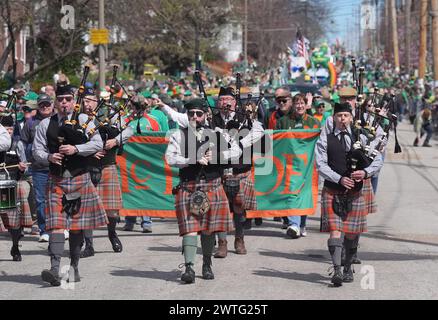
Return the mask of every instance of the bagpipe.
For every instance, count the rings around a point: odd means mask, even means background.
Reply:
[[[353,75],[353,79],[357,92],[357,103],[355,111],[353,130],[356,140],[353,144],[347,158],[350,164],[349,165],[351,171],[362,170],[369,166],[379,153],[382,153],[391,128],[394,128],[396,142],[395,153],[401,152],[396,135],[397,117],[394,113],[395,109],[395,95],[379,97],[378,89],[375,87],[373,97],[364,103],[364,77],[365,69],[362,67],[359,68],[359,75],[357,75],[357,68],[354,57],[352,59]],[[378,136],[377,132],[380,127],[384,129],[375,148],[371,148],[372,144]],[[366,144],[361,141],[361,134],[367,138]],[[372,106],[376,109],[374,111],[370,110]]]
[[[263,93],[260,93],[256,102],[252,102],[253,96],[249,93],[244,105],[243,102],[242,104],[240,90],[241,92],[241,73],[236,73],[236,87],[235,96],[237,104],[236,109],[233,113],[234,113],[233,119],[228,121],[226,129],[235,129],[239,130],[246,125],[250,129],[251,129],[253,121],[257,119],[259,109],[264,97]],[[194,78],[198,86],[201,97],[210,111],[207,119],[209,123],[210,128],[215,128],[219,126],[214,122],[213,110],[218,110],[219,108],[211,106],[207,97],[199,70],[196,70],[194,74]],[[230,105],[226,105],[225,110],[226,116],[231,114]]]

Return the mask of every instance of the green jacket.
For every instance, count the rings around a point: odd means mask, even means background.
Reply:
[[[294,112],[292,112],[287,115],[283,116],[277,123],[277,125],[276,129],[282,130],[299,129],[319,129],[321,125],[319,121],[315,118],[307,114],[301,117],[297,117]]]

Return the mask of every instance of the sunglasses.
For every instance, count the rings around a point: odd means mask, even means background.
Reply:
[[[325,108],[325,105],[323,104],[321,104],[316,107],[320,108]]]
[[[64,101],[64,98],[67,102],[71,102],[73,99],[73,97],[72,96],[68,96],[66,97],[57,97],[57,101],[60,103]]]
[[[288,99],[286,98],[278,98],[274,100],[279,104],[284,104],[288,102]]]
[[[190,117],[194,117],[195,113],[197,117],[201,117],[205,114],[204,113],[203,111],[188,111],[188,116]]]

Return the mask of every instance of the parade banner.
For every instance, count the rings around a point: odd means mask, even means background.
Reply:
[[[255,179],[255,186],[257,198],[257,210],[248,212],[247,217],[267,217],[295,215],[312,215],[315,211],[317,203],[318,185],[318,179],[314,164],[314,149],[320,130],[296,130],[292,131],[276,131],[267,133],[272,140],[273,149],[264,155],[254,154],[254,168],[252,173]],[[119,213],[124,216],[176,217],[174,207],[174,197],[171,189],[178,184],[178,169],[170,167],[165,160],[165,153],[168,142],[165,133],[151,132],[140,136],[133,136],[124,147],[124,154],[118,157],[119,170],[122,192],[123,208]]]

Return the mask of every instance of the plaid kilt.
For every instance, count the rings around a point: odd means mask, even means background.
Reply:
[[[233,208],[239,213],[245,210],[257,210],[257,204],[254,186],[254,181],[250,170],[249,172],[233,175],[234,178],[240,178],[240,186],[239,191],[233,201]]]
[[[59,229],[82,230],[94,229],[106,225],[108,221],[103,205],[91,180],[89,173],[85,173],[76,177],[70,178],[62,178],[49,174],[49,179],[47,185],[47,204],[45,208],[46,222],[46,230]],[[68,219],[66,213],[62,211],[62,198],[64,193],[68,193],[81,192],[81,207],[78,214],[73,216]]]
[[[376,213],[377,211],[377,205],[372,187],[371,180],[370,178],[363,180],[363,187],[361,191],[364,197],[365,202],[367,209],[368,214]]]
[[[117,166],[115,165],[111,165],[109,166],[105,166],[102,171],[102,176],[100,181],[97,186],[97,191],[100,198],[106,211],[111,210],[120,210],[122,207],[122,199],[121,188],[118,177]]]
[[[175,204],[176,212],[179,228],[179,232],[180,236],[189,233],[204,231],[215,232],[225,232],[232,231],[234,228],[231,214],[229,208],[229,203],[221,182],[221,178],[219,178],[208,182],[204,180],[197,184],[193,181],[181,184],[181,188],[176,195],[176,200]],[[210,201],[210,211],[202,217],[194,216],[190,213],[190,199],[191,193],[195,191],[199,186],[201,190],[207,193],[208,198]]]
[[[21,180],[17,181],[16,196],[17,208],[11,209],[6,209],[1,211],[0,214],[1,218],[6,229],[16,229],[22,227],[31,227],[33,223],[29,201],[29,195],[31,191],[31,187],[28,181]]]
[[[346,233],[359,234],[367,231],[367,209],[363,194],[361,191],[353,195],[352,211],[348,215],[346,220],[344,221],[337,215],[335,213],[332,205],[334,196],[337,192],[324,187],[322,191],[321,200],[321,225],[320,230],[321,232],[340,231]]]

